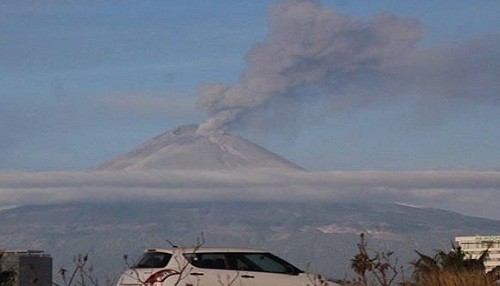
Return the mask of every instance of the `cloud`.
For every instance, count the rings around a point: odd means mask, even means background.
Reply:
[[[0,205],[43,204],[77,202],[123,202],[146,201],[186,202],[221,201],[294,202],[357,201],[380,202],[395,202],[436,207],[465,212],[470,214],[500,218],[496,203],[500,198],[500,172],[442,171],[386,172],[375,171],[353,172],[336,171],[322,172],[293,172],[273,170],[263,171],[230,171],[224,172],[202,171],[110,172],[54,172],[24,173],[20,172],[0,173]],[[480,209],[471,207],[481,205]]]
[[[210,117],[200,126],[200,131],[236,127],[253,124],[254,118],[265,116],[270,119],[288,113],[297,114],[296,105],[307,105],[310,101],[323,100],[324,105],[335,111],[355,110],[381,102],[391,102],[404,97],[409,97],[430,106],[446,106],[465,99],[468,103],[499,103],[500,86],[497,80],[500,76],[500,38],[491,35],[460,45],[429,49],[419,48],[418,44],[423,35],[422,25],[415,19],[405,18],[386,13],[378,15],[370,20],[363,20],[343,15],[314,1],[284,1],[273,6],[270,11],[268,37],[261,43],[255,44],[246,55],[247,66],[239,83],[233,86],[218,83],[202,85],[199,90],[198,105],[209,113]],[[269,125],[277,120],[265,120]]]
[[[402,60],[399,66],[395,66],[393,72],[399,74],[408,83],[412,83],[417,93],[424,97],[429,95],[440,96],[450,99],[463,99],[473,102],[489,104],[493,103],[500,104],[500,84],[497,80],[500,76],[500,37],[491,35],[480,38],[449,48],[444,48],[432,50],[422,50]],[[413,70],[405,68],[409,65],[413,66]]]

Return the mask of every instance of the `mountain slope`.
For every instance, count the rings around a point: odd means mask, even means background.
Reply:
[[[213,170],[221,170],[239,168],[273,168],[295,170],[304,170],[303,168],[267,150],[262,147],[239,136],[222,132],[216,132],[208,134],[200,134],[196,132],[198,125],[186,125],[162,134],[143,143],[122,155],[97,167],[97,170],[164,170],[168,169]]]

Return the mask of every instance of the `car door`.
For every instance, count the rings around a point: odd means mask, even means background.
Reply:
[[[300,286],[313,285],[309,279],[298,269],[289,263],[269,253],[263,253],[252,252],[248,253],[228,253],[228,259],[229,267],[234,270],[238,271],[243,286],[262,286],[266,285],[279,286]]]
[[[202,286],[217,286],[226,285],[243,286],[240,281],[239,273],[236,271],[232,271],[229,269],[225,253],[194,253],[190,254],[188,253],[183,256],[188,260],[191,265],[184,274],[185,278],[183,280],[184,282],[179,285]]]
[[[245,280],[245,285],[260,286],[268,285],[277,286],[317,286],[321,284],[314,284],[312,277],[310,280],[305,274],[295,275],[283,274],[260,272],[246,272],[241,274],[243,276],[253,277]]]

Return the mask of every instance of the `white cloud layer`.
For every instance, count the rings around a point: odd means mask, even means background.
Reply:
[[[113,202],[148,201],[182,202],[219,201],[267,201],[282,202],[298,201],[319,202],[336,201],[357,202],[361,201],[376,202],[396,202],[448,209],[468,214],[500,219],[500,211],[497,206],[500,196],[500,172],[496,171],[477,172],[473,171],[428,171],[394,172],[369,171],[357,172],[334,171],[322,172],[286,172],[274,170],[259,171],[233,171],[222,172],[200,171],[112,172],[93,172],[89,171],[69,172],[42,172],[34,173],[16,172],[0,173],[0,207],[12,205],[84,202]]]

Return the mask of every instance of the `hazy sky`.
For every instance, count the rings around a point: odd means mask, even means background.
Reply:
[[[500,170],[500,1],[378,1],[374,2],[326,1],[307,7],[273,1],[93,1],[84,3],[56,1],[1,1],[0,9],[0,170],[74,170],[91,168],[153,136],[182,124],[199,123],[226,107],[197,109],[197,97],[203,84],[225,84],[235,90],[240,86],[250,87],[249,81],[274,64],[261,59],[273,54],[258,51],[256,44],[273,51],[281,49],[290,57],[289,38],[281,37],[295,24],[304,28],[303,35],[323,33],[316,41],[328,40],[335,45],[346,43],[336,39],[348,34],[348,48],[354,38],[361,51],[354,49],[344,58],[348,64],[337,65],[338,53],[329,54],[326,77],[292,86],[285,90],[294,95],[251,105],[250,111],[232,128],[273,151],[311,170]],[[321,19],[327,24],[306,26],[298,20]],[[284,11],[298,12],[297,18],[287,19]],[[318,60],[307,55],[307,65]],[[348,69],[354,60],[357,68]],[[366,62],[359,68],[360,58]],[[298,36],[296,41],[308,42]]]

